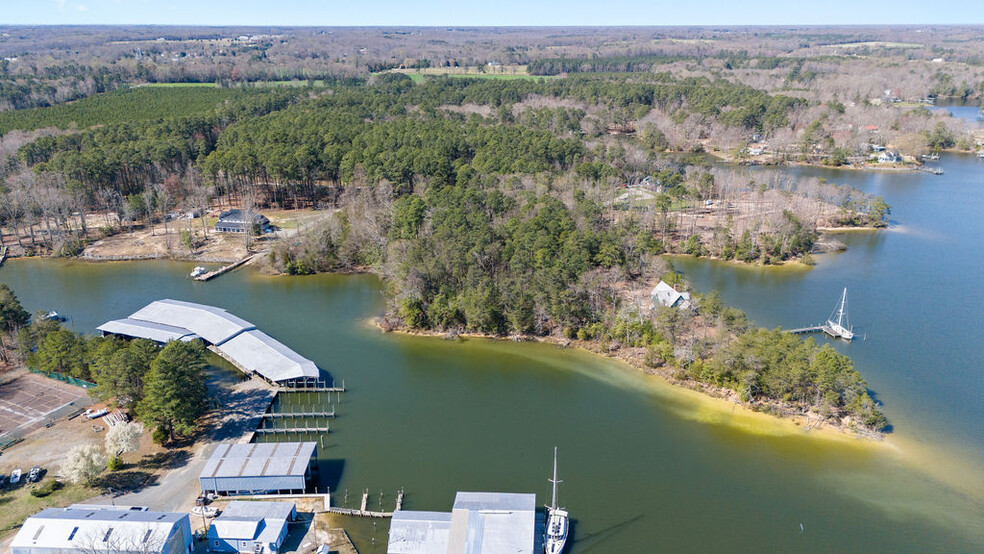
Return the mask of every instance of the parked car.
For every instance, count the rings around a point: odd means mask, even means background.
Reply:
[[[21,478],[22,472],[21,468],[17,468],[11,473],[10,480],[10,484],[14,485],[19,483]]]
[[[40,481],[42,469],[38,466],[34,466],[30,471],[28,477],[28,482],[34,483]]]
[[[0,474],[0,488],[4,488],[6,477],[4,474]]]
[[[199,516],[203,515],[207,517],[216,517],[220,511],[217,508],[204,506],[196,506],[192,508],[191,513]]]

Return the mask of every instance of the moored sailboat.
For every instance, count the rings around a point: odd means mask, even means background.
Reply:
[[[560,482],[557,477],[557,449],[555,446],[554,455],[553,478],[549,480],[552,484],[552,501],[547,510],[547,520],[546,533],[544,545],[544,550],[546,554],[560,554],[565,548],[569,530],[569,517],[567,511],[558,507],[557,502],[557,484]]]

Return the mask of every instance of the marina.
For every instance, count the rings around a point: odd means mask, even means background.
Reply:
[[[726,304],[743,309],[758,326],[792,326],[828,315],[845,285],[849,288],[851,321],[876,330],[864,344],[829,339],[831,347],[849,354],[881,401],[895,429],[881,444],[835,437],[826,430],[812,432],[671,386],[594,355],[550,345],[473,339],[454,341],[379,333],[364,322],[384,310],[380,284],[370,276],[317,275],[298,279],[270,278],[247,268],[224,276],[220,286],[201,287],[186,277],[194,264],[157,261],[90,265],[66,260],[12,259],[0,271],[0,280],[14,288],[29,312],[54,309],[71,316],[75,330],[91,333],[106,320],[136,311],[155,298],[171,297],[221,307],[256,324],[320,365],[328,366],[359,395],[344,397],[344,413],[333,392],[336,414],[322,449],[319,437],[280,433],[256,435],[256,441],[318,440],[316,490],[353,492],[349,509],[358,509],[361,490],[409,490],[403,510],[450,510],[456,490],[493,490],[504,485],[549,500],[544,445],[559,445],[560,504],[572,509],[573,525],[566,552],[729,551],[738,537],[750,551],[841,552],[846,544],[861,551],[978,551],[984,542],[979,494],[984,472],[968,458],[979,457],[984,411],[973,407],[984,392],[979,376],[982,345],[972,332],[983,307],[979,296],[955,294],[913,295],[913,286],[943,282],[948,290],[976,290],[976,276],[984,273],[981,257],[969,256],[983,230],[975,208],[981,199],[980,164],[974,156],[947,155],[941,162],[948,174],[942,179],[919,172],[871,173],[795,168],[782,171],[824,178],[885,196],[902,225],[887,232],[837,234],[848,250],[820,256],[814,268],[743,266],[689,258],[671,260],[699,291],[719,290]],[[385,553],[387,519],[351,518],[343,522],[362,554]],[[329,393],[278,389],[280,400],[274,411],[330,411]],[[393,495],[381,511],[374,491],[366,508],[387,513],[393,508]],[[332,388],[332,379],[322,372],[315,388]],[[932,317],[938,329],[928,336],[924,323]],[[947,474],[959,477],[960,493],[951,486]],[[530,425],[533,420],[564,425]],[[929,442],[924,451],[912,444]]]

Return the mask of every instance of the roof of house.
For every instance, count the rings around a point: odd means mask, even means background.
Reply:
[[[690,295],[688,292],[679,292],[667,283],[660,281],[651,292],[651,297],[654,301],[665,307],[674,307],[681,301],[689,303]]]
[[[287,502],[232,501],[218,518],[214,519],[209,530],[209,539],[213,538],[257,541],[267,543],[276,542],[295,509],[295,504]]]
[[[246,223],[247,221],[246,215],[244,211],[239,209],[231,209],[221,213],[219,217],[219,223]],[[253,221],[269,221],[266,217],[259,213],[253,212],[252,217]]]
[[[221,354],[244,370],[254,372],[274,381],[315,378],[319,377],[320,371],[314,362],[301,356],[270,336],[256,329],[254,325],[220,308],[177,300],[165,299],[150,303],[127,318],[110,321],[97,328],[103,332],[153,340],[157,342],[176,340],[188,341],[201,338],[214,345]]]
[[[535,494],[473,492],[458,492],[451,513],[398,511],[394,515],[391,524],[388,552],[392,554],[481,554],[502,553],[533,554],[535,546],[536,509]]]
[[[26,520],[11,544],[11,548],[30,548],[92,550],[155,552],[162,551],[175,528],[187,522],[189,515],[182,513],[146,511],[127,507],[103,507],[71,506],[67,508],[48,508]]]
[[[241,477],[263,477],[304,476],[307,470],[309,462],[315,452],[316,442],[284,442],[282,443],[251,443],[245,444],[222,443],[217,446],[202,470],[200,477],[204,478]]]

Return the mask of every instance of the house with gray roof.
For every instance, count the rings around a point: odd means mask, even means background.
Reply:
[[[691,308],[691,298],[689,292],[678,292],[671,286],[665,282],[661,281],[652,290],[650,296],[654,308],[661,306],[666,307],[673,307],[685,309]]]
[[[28,518],[24,523],[10,545],[12,554],[116,554],[123,553],[158,554],[189,554],[193,550],[189,514],[150,511],[143,507],[75,505],[65,508],[48,508]]]
[[[231,209],[221,213],[219,219],[214,228],[216,232],[235,233],[245,233],[250,230],[255,228],[261,233],[265,232],[269,227],[269,219],[261,214],[257,213],[248,214],[244,211],[239,209]]]
[[[211,552],[246,552],[260,554],[279,554],[288,535],[288,523],[296,519],[295,504],[287,502],[232,501],[217,519],[213,520],[207,532],[207,541]]]

